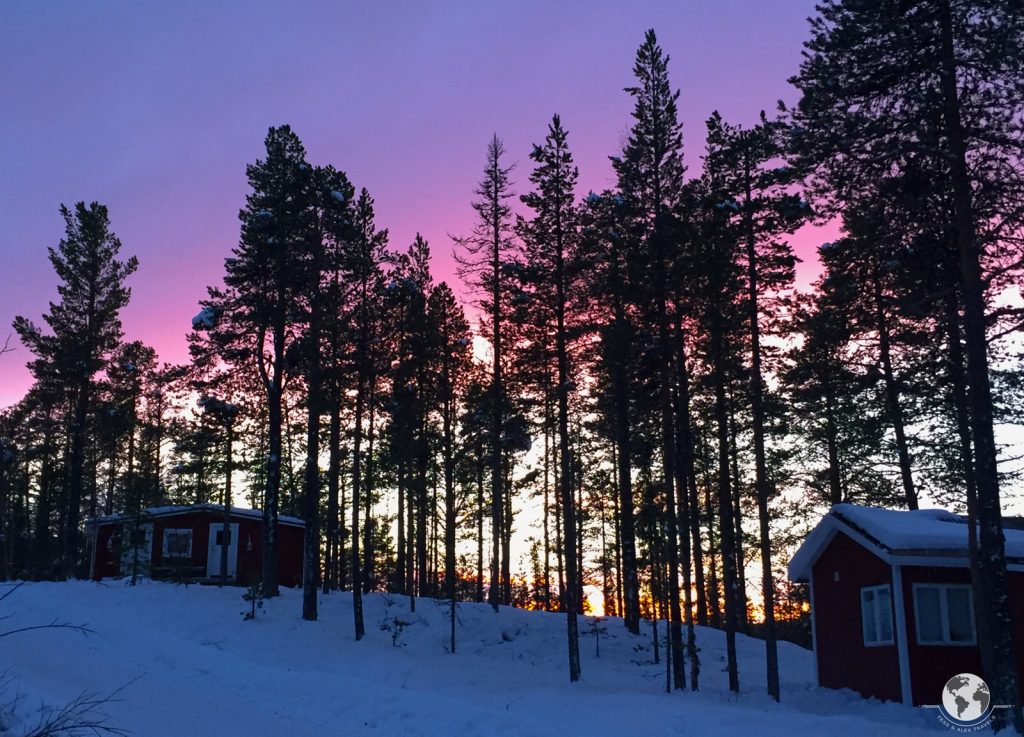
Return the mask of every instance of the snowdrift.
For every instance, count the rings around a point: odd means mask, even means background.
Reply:
[[[354,641],[350,593],[321,596],[320,622],[302,621],[300,592],[288,590],[267,603],[254,621],[243,621],[242,589],[147,583],[135,587],[109,582],[27,583],[0,604],[0,632],[54,621],[89,625],[88,637],[71,630],[41,629],[0,638],[0,671],[7,670],[9,681],[3,701],[19,696],[16,711],[1,718],[0,734],[20,735],[36,724],[43,709],[62,705],[85,692],[117,695],[103,709],[113,724],[143,737],[398,735],[514,735],[518,736],[737,735],[775,736],[934,734],[945,731],[928,711],[863,700],[855,694],[816,688],[812,652],[781,643],[782,704],[773,703],[764,695],[763,644],[754,639],[739,637],[740,696],[727,693],[723,635],[702,627],[698,633],[702,671],[700,692],[665,693],[664,664],[653,664],[649,623],[640,637],[629,634],[617,618],[604,619],[595,635],[591,617],[580,619],[583,681],[571,686],[567,678],[564,616],[502,607],[497,614],[484,604],[459,604],[456,654],[448,653],[448,603],[419,598],[413,613],[407,596],[372,594],[365,598],[366,639]]]

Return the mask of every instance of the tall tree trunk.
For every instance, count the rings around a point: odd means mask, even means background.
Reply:
[[[976,241],[971,185],[966,159],[966,149],[957,84],[957,65],[949,0],[935,0],[939,9],[941,35],[940,66],[941,88],[944,106],[944,125],[949,148],[956,231],[959,249],[963,293],[967,391],[974,452],[977,501],[979,568],[982,596],[987,605],[983,611],[987,626],[979,629],[979,635],[989,639],[979,641],[981,649],[990,653],[992,672],[985,674],[991,685],[993,703],[1020,704],[1020,695],[1015,654],[1002,523],[996,449],[993,425],[993,407],[988,367],[984,285],[981,269],[979,245]],[[1018,706],[1014,711],[1014,720],[1019,732],[1024,726],[1024,719]]]
[[[428,568],[428,539],[429,521],[432,516],[428,497],[427,468],[429,457],[429,450],[426,427],[426,420],[423,416],[419,421],[418,436],[415,446],[417,450],[416,461],[416,549],[417,575],[413,589],[419,596],[433,596]]]
[[[624,623],[628,631],[639,635],[640,617],[639,589],[635,537],[635,520],[631,465],[631,432],[629,408],[629,379],[626,366],[629,345],[628,326],[621,298],[616,297],[611,340],[613,347],[609,354],[612,383],[615,441],[617,453],[616,476],[620,510],[619,524],[622,550],[624,613]]]
[[[887,316],[884,306],[880,277],[876,269],[873,278],[873,284],[876,318],[876,326],[879,338],[879,348],[885,384],[886,404],[896,441],[898,458],[905,499],[908,509],[915,511],[918,507],[918,501],[912,475],[910,454],[905,432],[903,415],[899,392],[894,373],[891,355],[891,340]]]
[[[442,458],[444,479],[445,513],[445,588],[450,604],[450,652],[455,654],[456,638],[456,609],[457,587],[456,554],[456,518],[454,440],[453,418],[454,410],[451,394],[452,379],[446,354],[444,365],[444,377],[443,384],[447,389],[442,408]]]
[[[732,489],[733,505],[735,560],[737,575],[737,604],[740,632],[746,634],[748,629],[748,601],[746,585],[745,552],[745,542],[743,537],[742,480],[739,464],[738,438],[739,434],[736,420],[735,400],[730,390],[728,403],[729,409],[730,449],[732,468]]]
[[[341,418],[340,397],[336,394],[332,397],[329,423],[328,448],[329,455],[327,479],[328,485],[325,562],[322,590],[325,595],[330,592],[336,580],[338,560],[335,556],[338,534],[338,519],[339,487],[341,468],[341,450],[340,446],[341,428]]]
[[[675,327],[675,388],[673,408],[676,414],[676,451],[678,459],[675,469],[679,501],[679,526],[683,555],[682,567],[687,633],[687,653],[690,663],[690,686],[693,691],[698,690],[700,665],[696,643],[696,635],[693,612],[692,570],[693,549],[690,534],[692,513],[690,507],[689,480],[693,477],[693,443],[691,434],[689,378],[686,362],[685,337],[680,316]],[[702,579],[698,584],[698,592],[703,583]]]
[[[366,367],[368,360],[367,332],[368,318],[367,314],[368,304],[367,286],[364,282],[361,295],[359,331],[356,360],[357,383],[353,439],[352,470],[352,483],[351,564],[352,590],[355,640],[361,640],[365,634],[360,569],[361,571],[359,526],[359,515],[362,485],[362,457],[363,421],[366,387]]]
[[[673,381],[672,362],[674,354],[669,326],[669,317],[666,313],[663,289],[659,289],[658,330],[660,349],[660,378],[659,387],[661,414],[662,484],[664,492],[668,579],[667,593],[670,617],[671,663],[673,686],[677,689],[685,689],[686,683],[682,629],[682,617],[680,608],[677,512],[675,483],[676,471],[676,437],[673,412]],[[685,494],[685,488],[679,493]]]
[[[502,589],[501,580],[501,546],[503,522],[502,478],[503,474],[501,435],[502,436],[504,392],[502,374],[502,352],[500,275],[501,235],[500,193],[498,177],[494,175],[493,181],[491,224],[493,235],[491,255],[491,295],[492,360],[490,446],[493,556],[488,600],[497,613]]]
[[[727,668],[730,692],[739,692],[739,687],[736,646],[736,635],[739,617],[738,606],[740,600],[737,581],[736,545],[731,492],[729,460],[729,426],[722,328],[716,324],[711,330],[713,373],[718,444],[718,498],[725,607],[725,625],[727,652]]]
[[[262,592],[264,597],[278,596],[277,533],[282,455],[282,406],[283,392],[285,333],[284,315],[280,314],[274,327],[273,344],[273,363],[271,377],[267,384],[268,402],[268,449],[267,472],[263,509],[264,537],[263,543]],[[283,309],[284,295],[278,294],[279,310]]]
[[[223,514],[221,536],[219,571],[219,586],[227,585],[231,530],[232,486],[233,460],[233,425],[229,420],[225,429],[226,434],[225,441],[226,448],[225,457],[225,477],[223,497]]]
[[[841,504],[843,500],[841,481],[841,472],[838,449],[838,431],[835,416],[835,405],[834,390],[829,384],[825,390],[825,411],[827,446],[829,469],[829,484],[830,504]]]
[[[951,397],[959,444],[961,474],[965,486],[968,517],[968,539],[969,561],[975,612],[983,612],[986,608],[986,603],[982,595],[981,565],[978,542],[977,486],[974,467],[963,351],[961,340],[958,295],[954,283],[946,290],[944,327],[948,349],[947,358],[947,370],[950,381]],[[990,641],[991,635],[987,630],[988,616],[975,617],[979,643]],[[981,648],[982,672],[993,673],[992,651]]]
[[[127,455],[126,484],[126,496],[130,501],[134,514],[133,547],[133,556],[131,586],[136,585],[139,572],[139,555],[141,524],[143,509],[141,495],[136,481],[135,458],[136,439],[135,435],[136,413],[136,401],[133,396],[131,412],[131,424],[129,430]],[[149,554],[153,554],[150,549]]]
[[[544,442],[543,509],[543,541],[544,549],[543,572],[543,602],[545,611],[551,611],[551,569],[550,546],[550,466],[551,460],[550,443],[551,411],[550,392],[546,392],[545,401]]]
[[[396,587],[399,593],[406,593],[406,552],[407,548],[406,541],[407,536],[406,523],[406,492],[407,480],[405,471],[406,467],[404,459],[399,458],[397,464],[398,507],[397,512]]]
[[[416,483],[411,461],[407,473],[412,480],[407,495],[406,516],[406,551],[405,590],[410,599],[410,611],[415,611],[417,591],[415,587],[416,561],[415,543],[416,539],[415,509]]]
[[[61,529],[61,571],[64,578],[72,577],[78,568],[81,548],[79,531],[85,454],[87,423],[90,399],[89,380],[81,381],[76,391],[71,410],[70,442],[65,489],[64,510],[64,523]]]
[[[321,332],[318,296],[314,293],[311,297],[311,313],[309,328],[310,349],[307,356],[307,412],[306,457],[303,485],[305,526],[304,535],[303,595],[302,614],[304,620],[314,621],[318,618],[317,603],[320,569],[320,480],[319,463],[321,415],[323,400],[320,347]]]
[[[776,701],[780,700],[779,675],[774,606],[774,585],[772,568],[769,513],[768,504],[771,493],[766,461],[762,367],[759,316],[759,279],[751,187],[751,170],[748,143],[745,136],[744,159],[745,219],[748,289],[750,351],[751,357],[750,392],[755,465],[755,488],[759,521],[762,586],[767,689],[769,696]]]
[[[477,570],[476,593],[475,599],[478,603],[482,603],[484,599],[484,532],[485,502],[483,478],[483,465],[482,458],[478,458],[476,466],[477,470],[477,498],[478,502],[477,517]]]
[[[371,370],[368,383],[369,424],[367,438],[367,450],[366,469],[364,475],[364,490],[363,555],[362,585],[364,593],[369,593],[372,589],[375,577],[374,557],[375,558],[373,507],[374,503],[374,468],[375,458],[374,451],[375,435],[377,376],[375,372]]]

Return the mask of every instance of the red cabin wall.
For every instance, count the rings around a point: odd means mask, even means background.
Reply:
[[[187,569],[203,569],[199,576],[205,576],[208,555],[209,533],[209,523],[215,521],[220,516],[204,511],[183,513],[171,516],[155,517],[150,520],[154,525],[152,559],[152,568],[169,566]],[[165,559],[163,555],[163,534],[165,529],[193,529],[191,556],[187,558],[178,557]]]
[[[278,541],[278,583],[283,586],[296,587],[302,585],[304,528],[291,525],[279,524],[277,529]],[[261,519],[243,518],[240,523],[238,562],[238,582],[248,585],[259,579],[263,561],[263,524]]]
[[[969,571],[965,568],[904,566],[902,570],[907,634],[907,650],[910,664],[912,700],[915,705],[940,703],[943,686],[949,678],[960,673],[982,674],[979,648],[975,645],[918,645],[913,590],[914,583],[947,583],[970,584]]]
[[[849,688],[865,696],[897,701],[901,698],[897,645],[864,646],[860,608],[860,589],[865,586],[892,584],[891,568],[888,564],[845,534],[838,532],[812,567],[815,645],[820,685],[831,688]]]
[[[151,551],[151,564],[152,568],[172,566],[196,570],[198,577],[205,577],[209,546],[210,523],[223,522],[223,514],[214,511],[200,510],[146,519],[145,524],[153,524],[153,547]],[[247,585],[258,579],[262,568],[263,523],[260,518],[233,515],[230,522],[239,524],[239,539],[236,582]],[[124,524],[131,525],[131,519],[97,525],[93,577],[97,579],[120,576],[121,529]],[[304,529],[293,525],[278,524],[279,581],[282,586],[301,586]],[[192,549],[190,558],[163,559],[163,531],[176,528],[193,529]]]
[[[1018,673],[1019,698],[1017,703],[1024,703],[1024,572],[1012,571],[1008,575],[1008,579],[1013,627],[1014,649]]]
[[[299,587],[303,582],[304,528],[286,525],[280,525],[279,530],[279,581],[282,586]]]

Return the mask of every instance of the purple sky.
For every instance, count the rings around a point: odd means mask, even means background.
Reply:
[[[448,233],[466,232],[472,217],[469,204],[492,130],[503,138],[514,162],[519,192],[527,180],[529,144],[542,138],[551,114],[561,113],[581,172],[581,191],[604,189],[613,182],[607,156],[617,151],[630,122],[630,100],[621,89],[630,83],[633,54],[650,26],[671,56],[672,83],[680,88],[688,167],[697,169],[703,145],[703,121],[716,108],[730,121],[752,123],[759,110],[796,97],[784,80],[796,70],[813,0],[750,0],[556,3],[420,2],[329,3],[197,2],[47,2],[0,5],[0,344],[16,313],[39,319],[57,288],[45,251],[63,235],[58,204],[91,199],[106,203],[126,254],[140,257],[140,270],[132,279],[133,301],[123,314],[127,337],[154,344],[165,361],[183,361],[187,355],[184,337],[207,285],[220,279],[223,259],[238,237],[237,215],[245,193],[244,166],[260,156],[267,126],[289,122],[305,143],[311,162],[336,165],[376,197],[379,224],[390,229],[392,247],[405,248],[418,230],[432,243],[438,279],[454,280]],[[22,347],[0,358],[0,408],[18,399],[30,385]],[[804,257],[831,233],[806,228],[793,241]],[[802,284],[814,276],[812,262],[799,272]]]

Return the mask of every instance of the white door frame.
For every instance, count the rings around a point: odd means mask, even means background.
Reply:
[[[217,544],[217,535],[222,531],[224,526],[223,522],[215,522],[209,524],[209,532],[207,566],[207,576],[211,578],[220,577],[220,566],[221,546]],[[229,535],[230,539],[228,551],[228,567],[227,572],[229,578],[235,578],[237,571],[237,561],[239,530],[239,523],[231,523]]]

